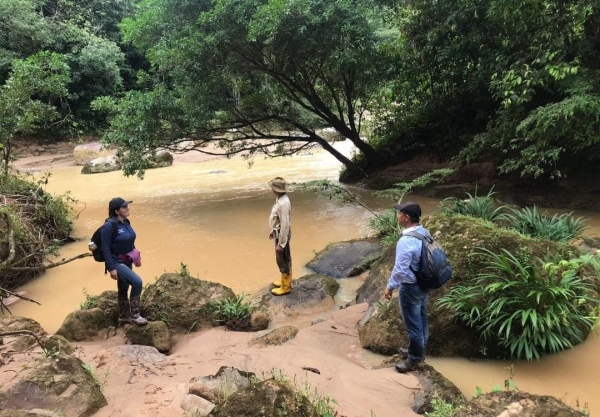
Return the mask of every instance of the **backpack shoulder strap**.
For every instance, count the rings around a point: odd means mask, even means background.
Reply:
[[[116,220],[112,217],[109,218],[105,221],[111,223],[112,227],[112,238],[110,239],[114,240],[117,235],[118,231],[118,229],[117,220]]]
[[[402,236],[410,236],[418,239],[425,244],[427,244],[433,241],[433,239],[427,230],[425,235],[424,235],[420,233],[413,231],[403,234]]]

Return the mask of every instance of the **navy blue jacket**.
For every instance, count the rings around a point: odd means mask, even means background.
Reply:
[[[119,258],[119,254],[127,254],[135,248],[136,233],[131,226],[129,220],[125,219],[125,222],[121,222],[115,216],[111,220],[116,221],[117,227],[117,234],[113,241],[113,226],[111,221],[106,221],[101,230],[101,249],[105,258],[105,265],[107,272],[116,269],[116,262],[123,263]]]

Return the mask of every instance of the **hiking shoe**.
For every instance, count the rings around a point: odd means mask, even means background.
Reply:
[[[404,362],[396,364],[395,367],[396,371],[400,373],[406,373],[418,370],[420,367],[420,362],[413,361],[413,360],[408,359],[404,361]]]

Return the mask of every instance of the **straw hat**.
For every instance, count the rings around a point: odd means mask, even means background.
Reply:
[[[275,177],[275,178],[269,181],[268,184],[274,191],[281,193],[285,193],[289,191],[287,185],[286,181],[281,177]]]

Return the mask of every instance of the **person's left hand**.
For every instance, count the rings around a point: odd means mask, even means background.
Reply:
[[[389,300],[392,296],[393,290],[391,290],[387,288],[386,289],[384,292],[384,297]]]
[[[283,252],[284,248],[282,247],[278,244],[276,248],[276,251],[279,252]]]
[[[141,267],[142,265],[141,261],[135,264],[136,267]]]

